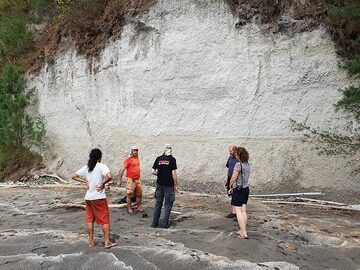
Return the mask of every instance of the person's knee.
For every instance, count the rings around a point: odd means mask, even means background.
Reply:
[[[165,204],[168,208],[169,206],[172,207],[175,201],[175,196],[170,196],[166,198],[165,203]]]
[[[162,205],[164,200],[164,198],[163,197],[159,197],[157,198],[156,199],[156,205]]]
[[[175,199],[175,195],[174,193],[170,193],[168,194],[167,194],[165,203],[168,205],[172,205],[174,203]]]

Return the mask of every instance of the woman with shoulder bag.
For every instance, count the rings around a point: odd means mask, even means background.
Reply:
[[[231,189],[229,190],[229,194],[232,194],[232,198],[231,203],[235,210],[240,229],[237,233],[239,237],[244,239],[248,239],[248,237],[246,228],[247,224],[247,220],[246,205],[248,200],[249,194],[249,185],[250,167],[248,162],[249,158],[249,155],[246,149],[242,147],[238,147],[236,153],[236,157],[238,161],[235,165],[233,173],[230,182]]]

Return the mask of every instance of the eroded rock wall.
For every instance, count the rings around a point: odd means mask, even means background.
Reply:
[[[207,187],[211,190],[220,187],[225,178],[226,171],[224,166],[227,158],[227,148],[229,144],[244,145],[250,151],[252,168],[251,183],[256,190],[295,190],[337,188],[345,190],[357,190],[360,186],[358,179],[350,174],[352,168],[346,166],[348,161],[341,157],[330,157],[318,156],[312,146],[301,142],[300,135],[289,128],[290,118],[324,129],[341,130],[351,133],[354,127],[347,125],[346,116],[335,112],[333,104],[341,97],[338,90],[349,84],[346,74],[338,69],[338,60],[334,46],[328,34],[322,28],[289,36],[278,34],[264,34],[259,25],[249,24],[236,30],[235,25],[238,19],[232,15],[224,1],[164,0],[126,26],[120,39],[108,45],[99,59],[91,62],[73,51],[61,55],[54,64],[46,65],[38,76],[29,79],[29,85],[37,88],[38,110],[47,119],[48,149],[45,154],[49,168],[65,176],[74,172],[86,162],[89,150],[94,147],[100,147],[104,154],[104,160],[116,173],[131,144],[139,145],[144,180],[151,180],[151,165],[156,156],[161,154],[163,144],[172,143],[178,163],[178,174],[183,185],[194,188]]]

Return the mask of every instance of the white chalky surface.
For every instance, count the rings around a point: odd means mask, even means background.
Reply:
[[[288,190],[328,188],[360,190],[360,183],[355,176],[350,175],[352,167],[345,166],[348,161],[342,157],[330,157],[318,156],[312,146],[301,142],[299,133],[293,133],[289,127],[290,118],[323,129],[351,132],[355,126],[347,126],[346,116],[340,112],[336,113],[333,105],[340,97],[339,89],[350,84],[345,73],[338,68],[338,61],[333,42],[324,29],[320,28],[313,31],[296,34],[292,37],[280,34],[264,35],[257,24],[250,24],[239,29],[235,28],[236,19],[222,1],[163,0],[125,27],[121,38],[109,44],[98,59],[92,63],[72,50],[62,55],[51,65],[45,65],[39,75],[29,78],[29,86],[37,88],[38,112],[45,116],[47,124],[47,149],[44,153],[49,170],[67,177],[86,163],[89,151],[92,147],[100,147],[104,154],[103,161],[116,173],[131,144],[139,145],[143,180],[152,179],[151,166],[156,156],[162,154],[162,146],[166,143],[172,143],[178,163],[179,179],[184,183],[222,183],[226,172],[227,146],[232,143],[245,146],[250,151],[252,171],[251,185],[259,189],[265,184],[280,190],[285,182]]]

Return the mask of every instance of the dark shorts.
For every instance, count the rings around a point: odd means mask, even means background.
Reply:
[[[239,206],[239,207],[243,205],[243,204],[247,204],[248,199],[249,195],[249,187],[244,188],[240,189],[242,190],[234,189],[232,195],[231,205],[235,206]]]

